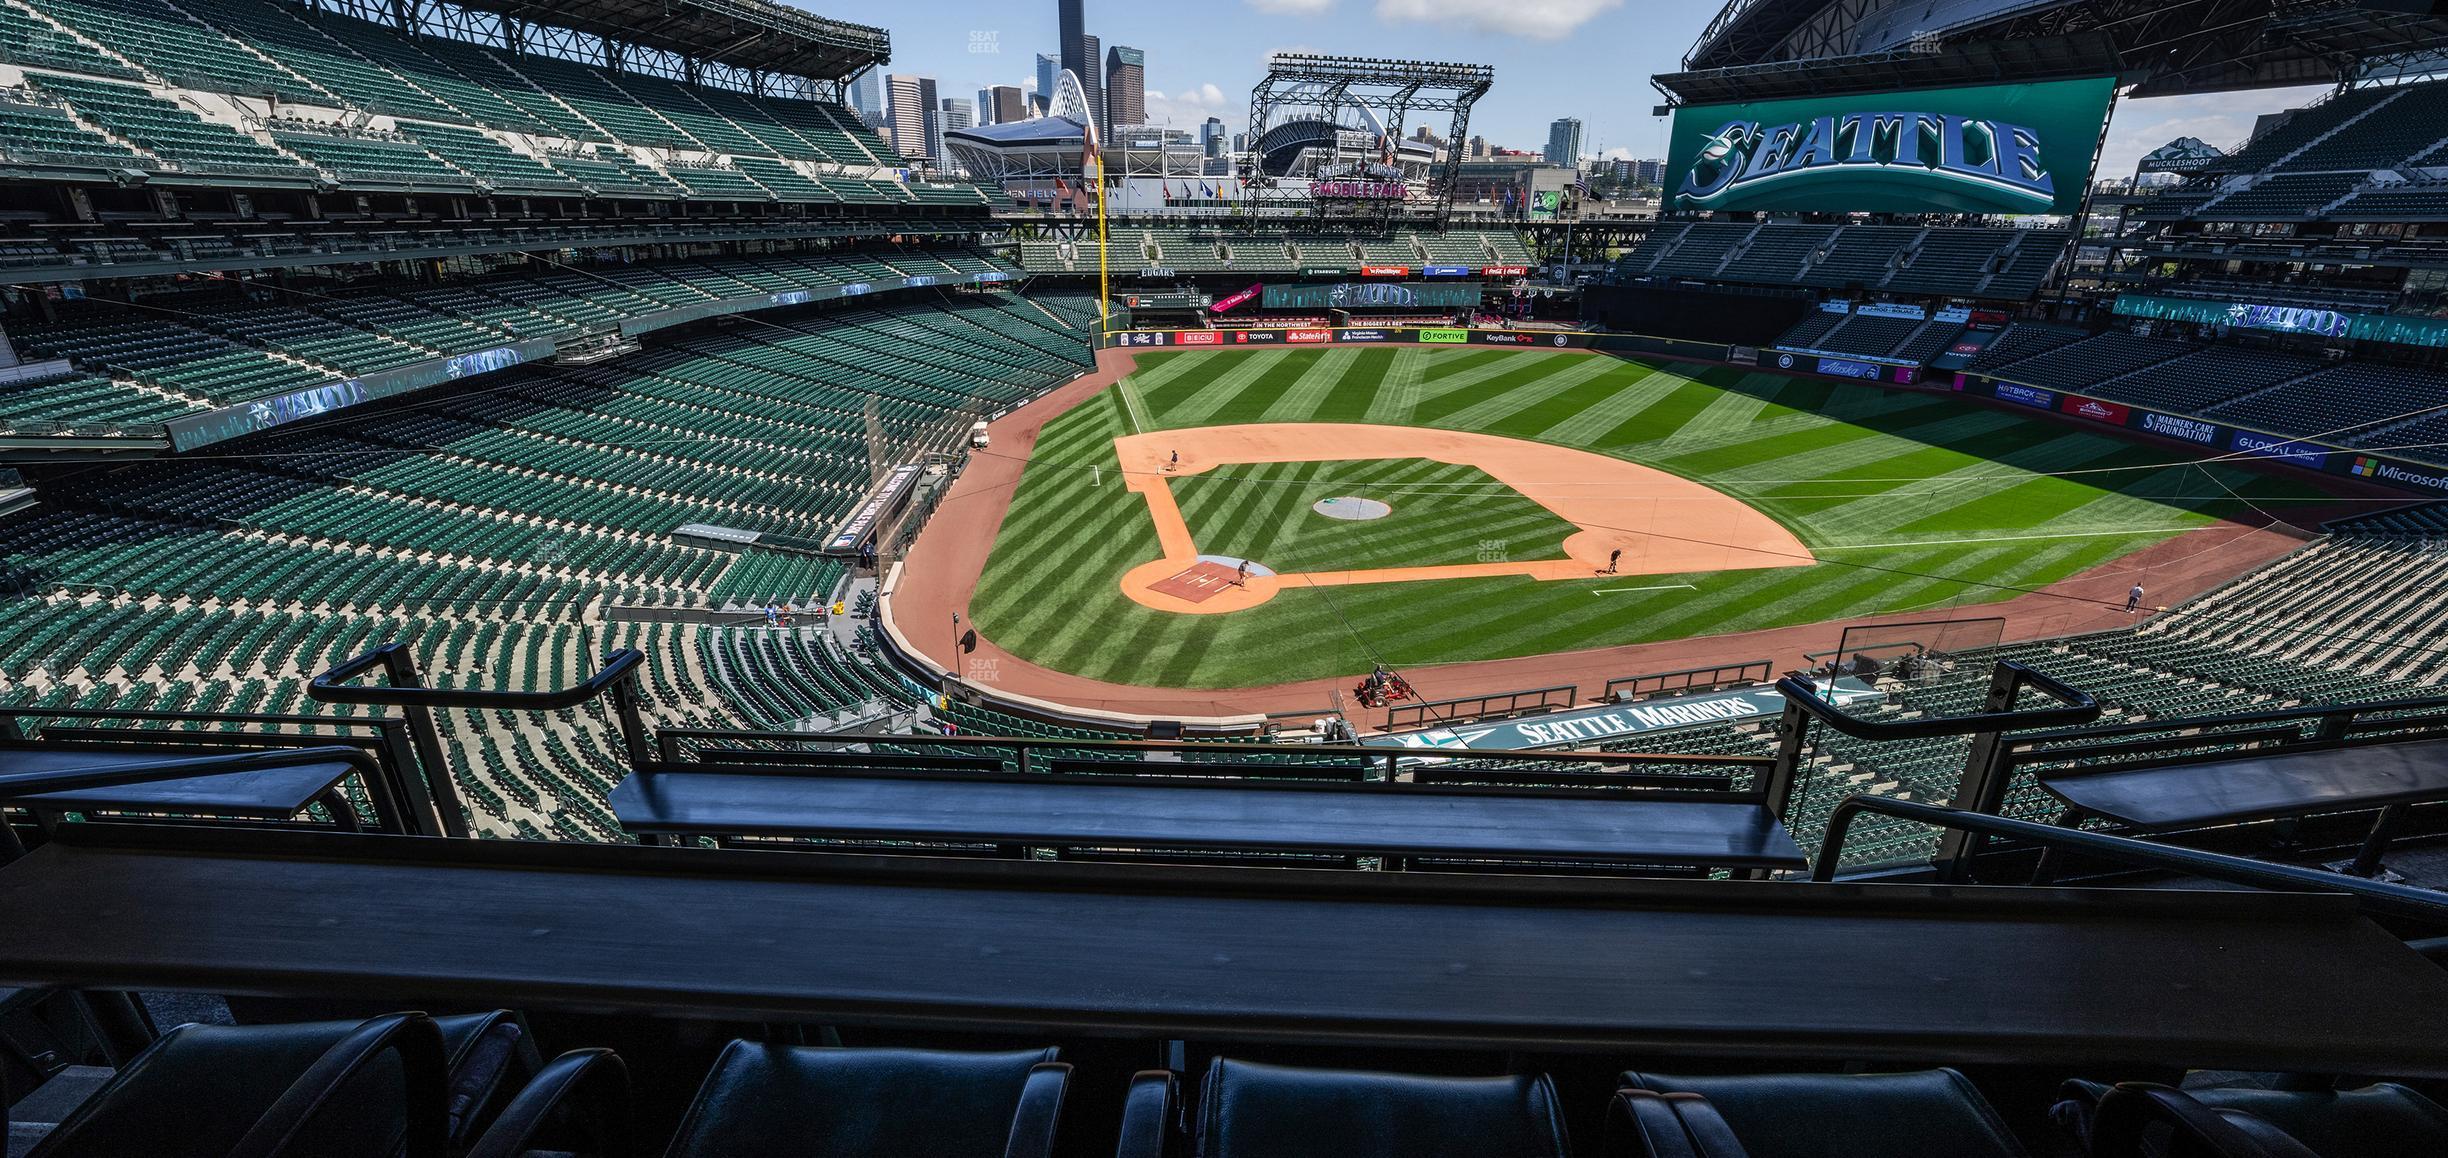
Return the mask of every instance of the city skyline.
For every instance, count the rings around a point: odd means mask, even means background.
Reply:
[[[1430,0],[1227,0],[1193,21],[1176,9],[1058,0],[1058,4],[936,0],[923,23],[894,26],[892,71],[936,76],[943,91],[968,92],[1002,83],[1038,94],[1033,57],[1059,49],[1058,7],[1079,6],[1084,31],[1144,51],[1147,121],[1193,131],[1212,115],[1238,134],[1246,129],[1249,89],[1264,75],[1266,55],[1283,50],[1466,61],[1494,66],[1498,83],[1474,112],[1472,132],[1496,148],[1542,152],[1550,123],[1564,116],[1583,120],[1585,157],[1651,159],[1665,154],[1666,121],[1649,114],[1664,98],[1646,83],[1649,76],[1678,69],[1680,55],[1715,13],[1716,5],[1625,6],[1618,0],[1531,0],[1504,8]],[[2098,170],[2103,177],[2129,175],[2142,155],[2179,136],[2196,136],[2224,149],[2244,141],[2260,114],[2304,104],[2321,90],[2302,88],[2120,102]],[[830,0],[785,0],[819,14],[849,16]]]

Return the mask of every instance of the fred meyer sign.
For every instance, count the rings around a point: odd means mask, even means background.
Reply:
[[[1671,210],[1812,211],[2069,214],[2079,210],[2115,84],[2111,77],[2052,82],[1684,107],[1674,113],[1667,169]]]

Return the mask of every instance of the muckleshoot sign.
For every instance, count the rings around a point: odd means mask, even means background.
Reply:
[[[1673,116],[1667,174],[1669,210],[2044,214],[2072,214],[2080,207],[2114,88],[2112,78],[1682,107]]]

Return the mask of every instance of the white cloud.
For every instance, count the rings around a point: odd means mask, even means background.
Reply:
[[[1308,16],[1324,13],[1332,7],[1333,0],[1245,0],[1250,7],[1262,13]]]
[[[1246,106],[1228,95],[1214,83],[1203,83],[1172,92],[1149,89],[1144,94],[1147,119],[1151,124],[1168,124],[1177,128],[1194,128],[1212,115],[1233,124],[1241,120]]]
[[[1479,0],[1378,0],[1376,11],[1380,19],[1389,22],[1417,22],[1453,25],[1488,34],[1513,35],[1542,40],[1563,39],[1600,13],[1619,7],[1622,0],[1513,0],[1500,4]]]
[[[2302,106],[2316,100],[2325,89],[2313,87],[2243,94],[2225,93],[2139,99],[2121,103],[2111,124],[2096,173],[2100,178],[2129,178],[2143,155],[2177,138],[2191,135],[2221,149],[2232,149],[2247,140],[2259,115]]]

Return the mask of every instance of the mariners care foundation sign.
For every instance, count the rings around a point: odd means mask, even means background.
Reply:
[[[1923,213],[2068,214],[2077,210],[2090,175],[2115,82],[2096,79],[1683,107],[1675,111],[1667,174],[1673,210],[1790,210]]]

